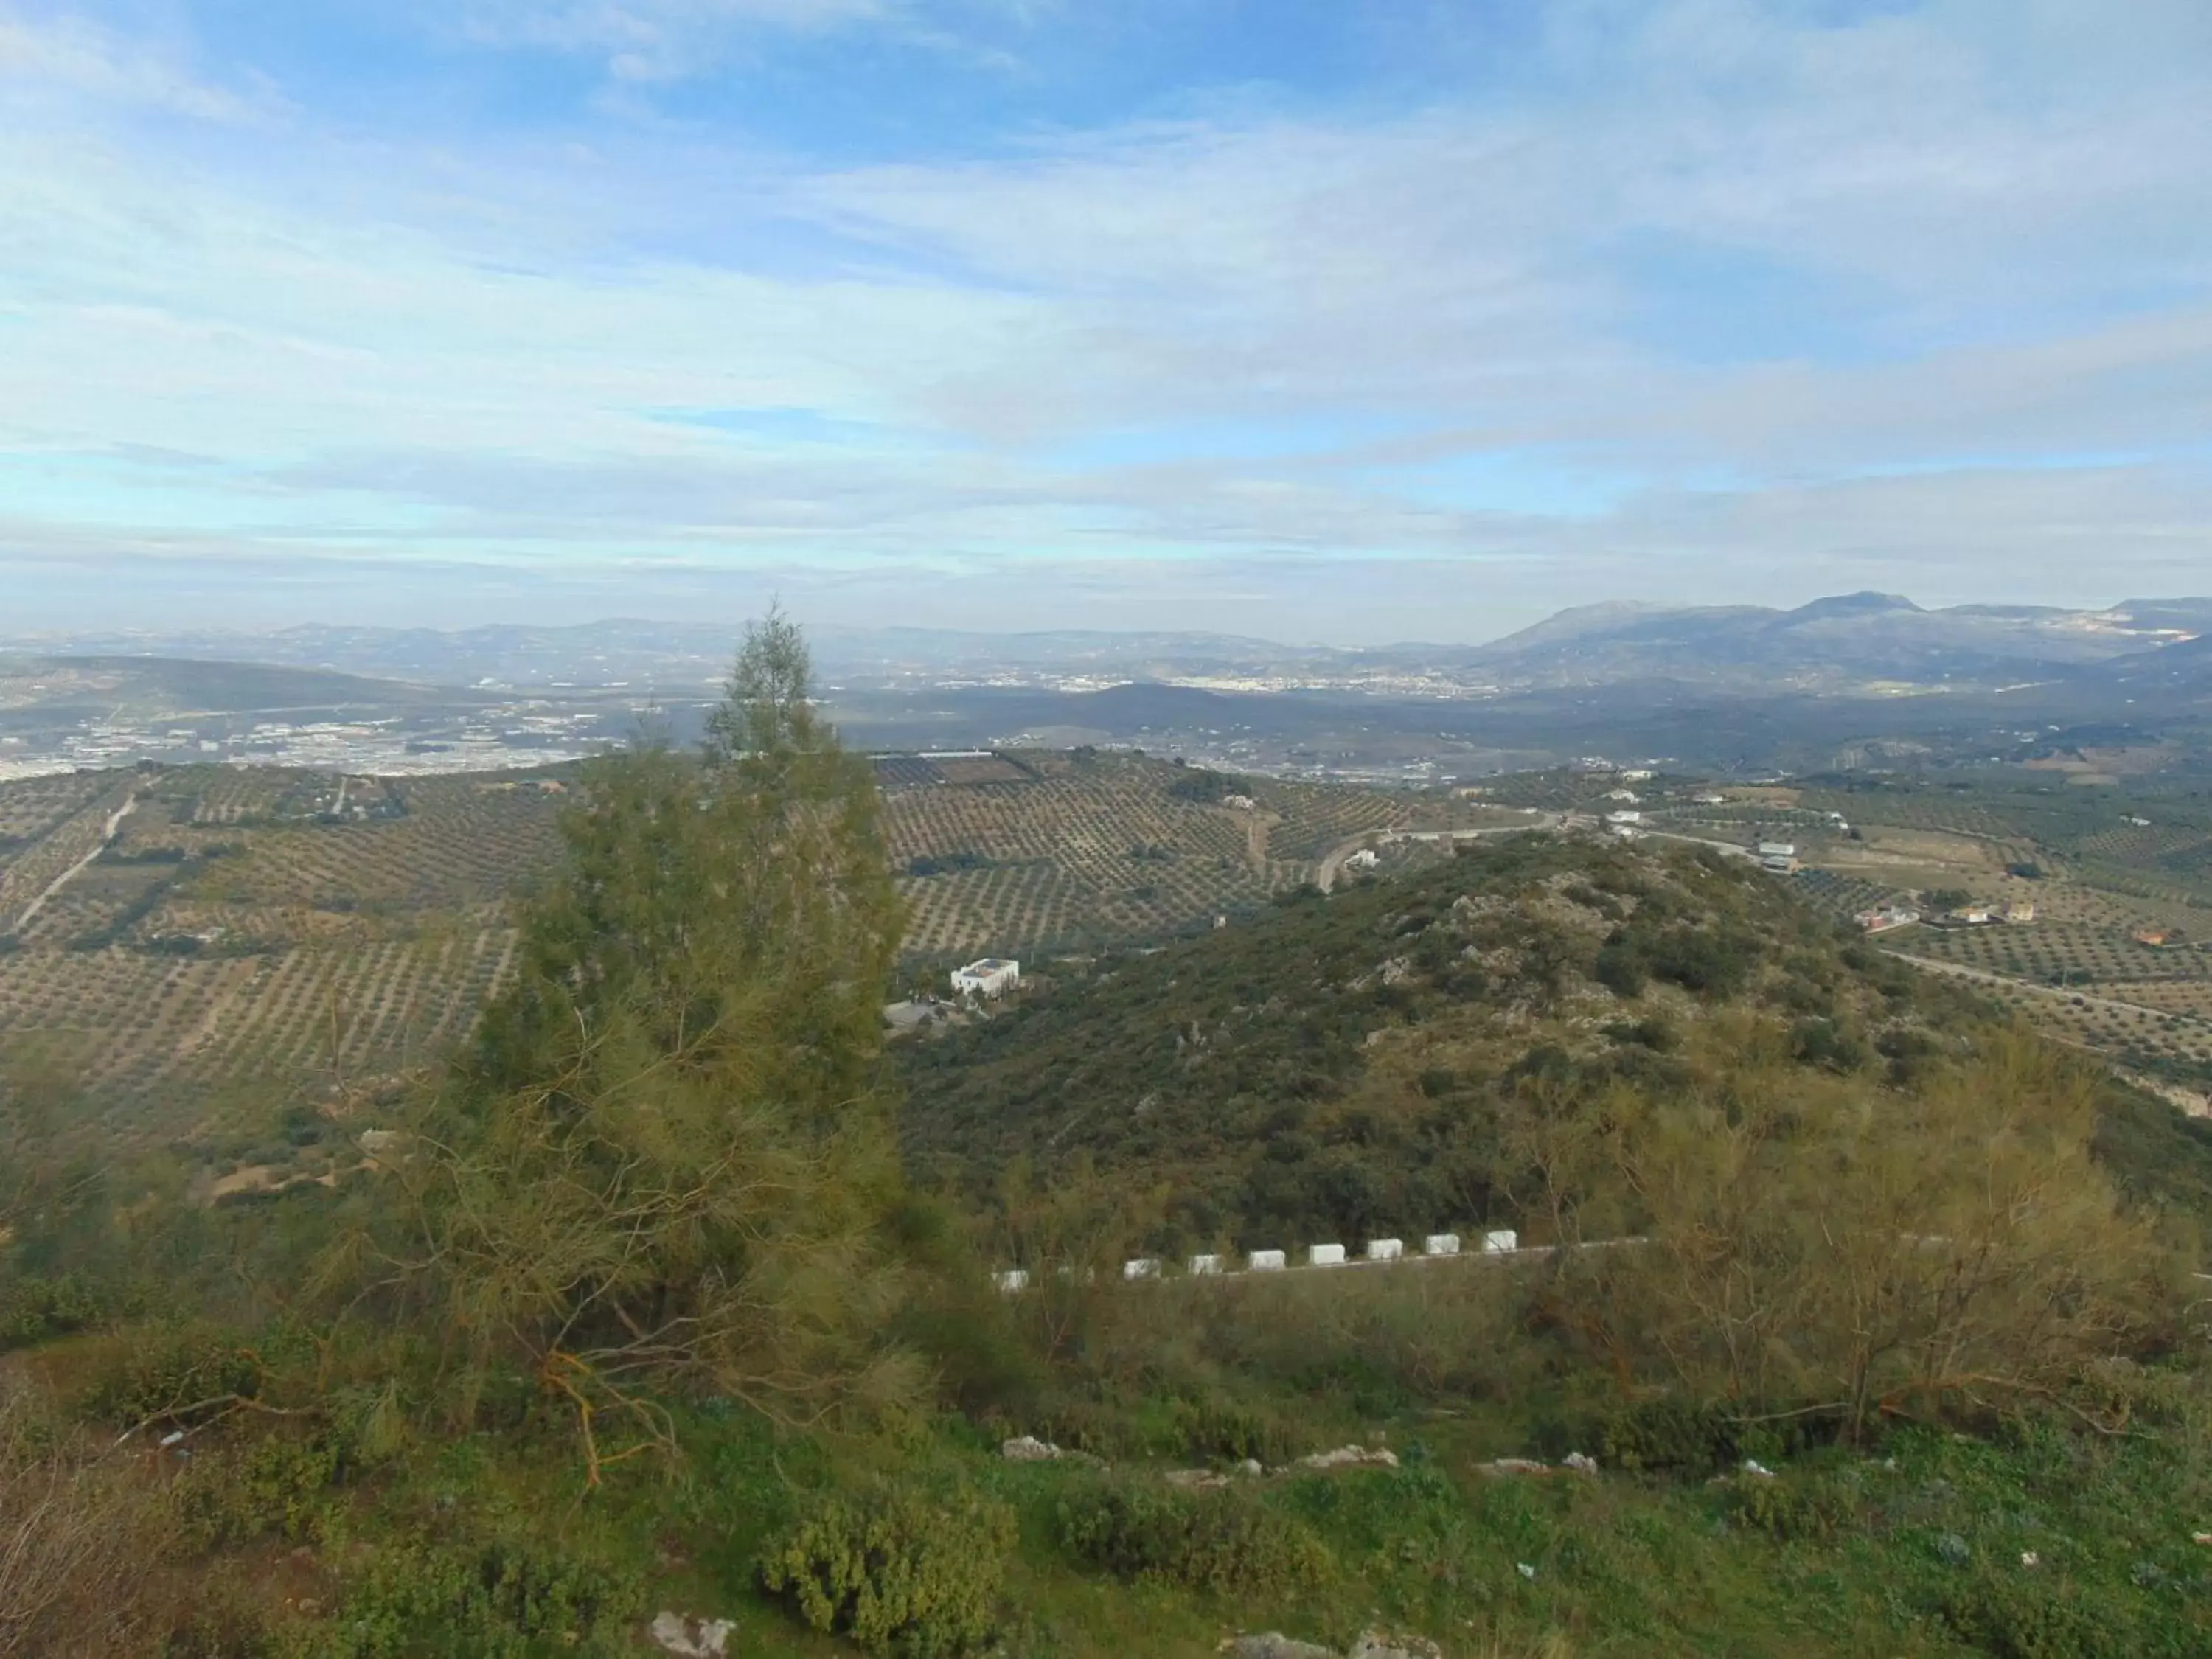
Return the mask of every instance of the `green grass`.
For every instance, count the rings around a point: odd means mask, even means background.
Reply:
[[[330,1514],[303,1549],[324,1607],[358,1617],[447,1548],[495,1542],[514,1558],[596,1586],[637,1615],[582,1651],[628,1652],[623,1636],[659,1608],[734,1620],[733,1653],[811,1656],[851,1650],[809,1631],[757,1583],[760,1550],[817,1491],[886,1474],[942,1490],[957,1486],[1012,1510],[1019,1540],[1006,1577],[999,1650],[1011,1656],[1206,1655],[1234,1631],[1273,1629],[1341,1648],[1373,1626],[1424,1634],[1451,1653],[1601,1656],[2194,1655],[2212,1644],[2212,1551],[2192,1541],[2212,1504],[2195,1407],[2153,1431],[2105,1437],[2045,1422],[2010,1425],[1985,1438],[1907,1429],[1863,1451],[1833,1447],[1754,1474],[1490,1476],[1478,1467],[1502,1451],[1527,1450],[1528,1431],[1498,1413],[1407,1418],[1370,1425],[1401,1455],[1398,1469],[1273,1475],[1183,1504],[1245,1504],[1315,1547],[1315,1568],[1297,1583],[1244,1593],[1117,1577],[1070,1555],[1064,1515],[1102,1476],[1079,1463],[1010,1464],[971,1424],[946,1419],[897,1439],[831,1443],[776,1434],[741,1413],[689,1414],[683,1467],[628,1466],[588,1498],[557,1429],[418,1449],[351,1491],[326,1494]],[[287,1620],[295,1639],[332,1640],[349,1615]],[[557,1632],[518,1653],[576,1651]],[[1161,1465],[1118,1470],[1119,1479],[1153,1486]],[[2176,1399],[2187,1387],[2165,1377],[2150,1391]]]

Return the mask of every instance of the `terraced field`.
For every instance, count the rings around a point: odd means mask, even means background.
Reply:
[[[1237,779],[1226,791],[1251,806],[1181,797],[1192,775],[1158,762],[1122,756],[1023,752],[975,782],[959,782],[944,762],[926,772],[907,759],[878,763],[895,863],[909,912],[909,949],[927,957],[1079,951],[1211,926],[1213,917],[1249,909],[1312,878],[1321,858],[1349,839],[1396,825],[1443,826],[1478,814],[1430,799],[1257,779]]]
[[[1818,866],[1796,878],[1808,898],[1841,919],[1873,901],[1942,889],[1993,903],[2033,903],[2036,919],[2028,923],[1949,929],[1915,927],[1881,935],[1885,949],[1971,974],[2044,1030],[2164,1080],[2208,1110],[2212,1101],[2212,952],[2195,947],[2212,939],[2212,806],[2197,799],[2131,793],[2124,787],[2014,782],[1961,788],[1900,784],[1853,790],[1803,790],[1800,805],[1845,813],[1863,840],[1819,842],[1806,854]],[[2136,938],[2140,932],[2167,932],[2174,942],[2154,947]]]
[[[507,969],[514,943],[505,896],[555,851],[555,814],[567,787],[559,779],[450,778],[383,781],[299,772],[196,768],[51,778],[0,787],[0,1077],[64,1080],[87,1127],[113,1147],[185,1143],[216,1170],[268,1152],[272,1127],[288,1112],[332,1109],[369,1096],[465,1035]]]
[[[554,855],[565,774],[372,780],[313,773],[194,767],[35,780],[0,786],[0,1079],[64,1079],[106,1144],[185,1145],[214,1172],[279,1156],[287,1118],[367,1100],[464,1036],[512,958],[507,895]],[[1767,791],[1717,807],[1688,800],[1702,786],[1638,783],[1642,810],[1682,833],[1741,842],[1765,827],[1789,832],[1810,866],[1791,878],[1803,897],[1841,921],[1871,905],[1939,888],[2037,906],[2031,924],[1885,933],[1879,944],[1980,983],[2058,1037],[2094,1048],[2185,1091],[2212,1089],[2212,882],[2196,875],[2197,848],[2212,840],[2212,804],[1912,788]],[[1315,878],[1321,863],[1396,829],[1512,827],[1522,797],[1588,813],[1607,806],[1605,778],[1536,774],[1462,799],[1209,775],[1124,753],[1083,751],[883,759],[877,769],[915,969],[992,952],[1051,958],[1203,929]],[[1385,866],[1447,855],[1442,844],[1396,841],[1379,847]],[[2157,927],[2179,929],[2179,945],[2154,949],[2133,935]],[[1859,837],[1834,830],[1830,811],[1846,813]]]
[[[571,787],[566,774],[374,779],[275,769],[189,767],[41,779],[0,786],[0,1079],[62,1079],[105,1147],[183,1145],[215,1172],[284,1159],[283,1123],[367,1100],[465,1036],[512,960],[508,895],[557,853],[556,817]],[[887,760],[878,768],[916,957],[928,962],[1004,951],[1079,950],[1160,938],[1256,905],[1313,876],[1318,858],[1367,830],[1479,818],[1482,810],[1304,784],[1207,781],[1255,800],[1251,808],[1188,798],[1191,773],[1131,756],[1019,755]]]

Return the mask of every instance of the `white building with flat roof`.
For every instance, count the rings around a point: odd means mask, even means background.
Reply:
[[[1018,960],[985,957],[953,970],[950,977],[955,994],[984,998],[997,997],[1019,984],[1020,972]]]

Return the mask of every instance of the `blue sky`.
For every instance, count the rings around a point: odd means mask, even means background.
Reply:
[[[2212,588],[2212,15],[2204,0],[0,0],[0,629],[746,616],[772,593],[820,622],[1206,628],[1338,641],[1483,638],[1597,598],[1784,603],[1871,586],[1920,598],[2090,604]]]

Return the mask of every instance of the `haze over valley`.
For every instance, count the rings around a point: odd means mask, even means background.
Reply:
[[[1587,757],[1650,760],[1729,775],[1978,758],[2027,762],[2087,743],[2161,756],[2155,766],[2196,769],[2212,712],[2212,664],[2199,640],[2212,624],[2212,599],[2130,600],[2094,611],[1990,605],[1926,610],[1898,595],[1825,598],[1790,611],[1594,604],[1485,644],[1333,647],[1211,635],[1066,631],[1011,635],[896,628],[823,631],[817,647],[826,708],[855,742],[879,748],[1129,745],[1283,775],[1447,781]],[[714,626],[613,622],[561,628],[500,627],[463,630],[300,628],[268,635],[69,635],[0,642],[0,776],[145,760],[240,761],[389,773],[452,771],[575,757],[651,729],[689,739],[726,675]]]

